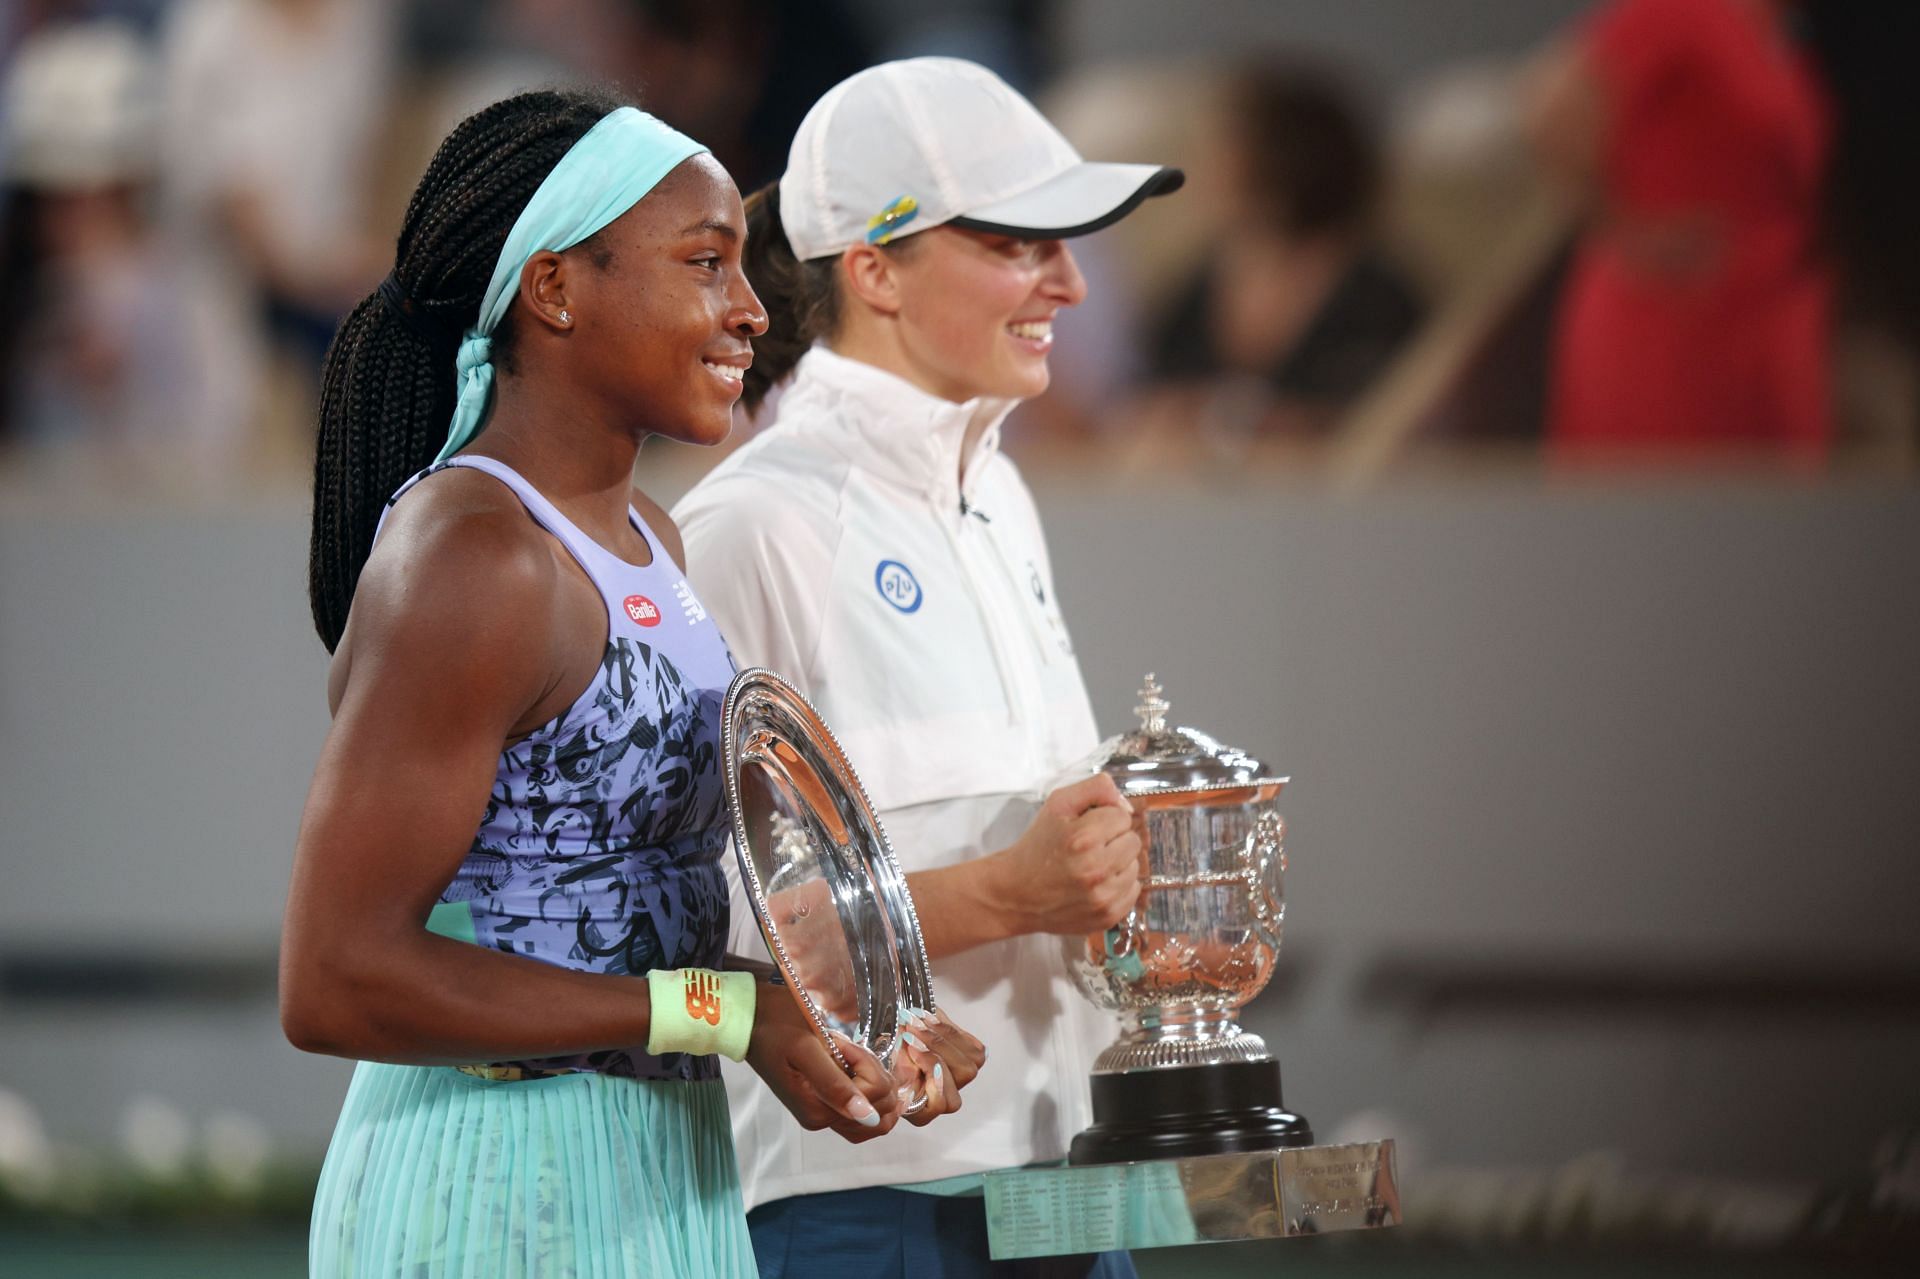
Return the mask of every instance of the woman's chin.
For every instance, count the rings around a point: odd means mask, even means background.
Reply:
[[[1032,398],[1046,391],[1050,383],[1050,375],[1046,362],[1043,358],[1025,358],[997,364],[990,369],[977,372],[971,381],[970,392],[965,398],[981,398],[1022,400]]]
[[[1007,398],[1024,399],[1034,398],[1045,392],[1050,385],[1050,372],[1043,358],[1008,379],[1010,389],[1004,393]]]
[[[677,442],[695,446],[707,447],[722,443],[732,431],[734,424],[734,415],[730,410],[723,415],[701,418],[676,424],[656,431],[657,435]]]

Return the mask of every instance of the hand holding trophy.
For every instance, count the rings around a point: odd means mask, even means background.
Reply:
[[[1391,1139],[1317,1147],[1308,1122],[1282,1104],[1280,1067],[1262,1040],[1239,1025],[1240,1008],[1267,986],[1277,960],[1284,912],[1284,825],[1276,801],[1289,779],[1273,775],[1261,761],[1194,729],[1170,726],[1162,687],[1148,674],[1137,705],[1138,727],[1103,743],[1086,768],[1115,785],[1130,807],[1142,847],[1137,902],[1118,923],[1063,939],[1069,971],[1086,999],[1123,1017],[1122,1035],[1096,1058],[1091,1081],[1094,1123],[1072,1141],[1067,1168],[1016,1169],[987,1174],[989,1234],[994,1257],[1007,1258],[1327,1232],[1397,1224],[1400,1211]]]

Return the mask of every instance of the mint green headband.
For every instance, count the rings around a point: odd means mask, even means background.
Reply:
[[[474,326],[466,330],[455,361],[460,393],[446,442],[435,461],[442,461],[470,443],[483,426],[492,403],[491,335],[509,309],[526,262],[537,252],[565,250],[587,239],[632,207],[682,161],[709,149],[634,107],[621,107],[602,118],[563,156],[536,191],[510,231],[497,262]]]

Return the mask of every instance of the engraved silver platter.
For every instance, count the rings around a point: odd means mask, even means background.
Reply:
[[[753,667],[736,676],[724,697],[722,738],[728,804],[741,874],[769,950],[786,985],[842,1067],[852,1068],[830,1032],[839,1032],[890,1064],[905,1008],[933,1008],[929,963],[911,895],[880,822],[857,776],[827,725],[805,697],[772,671]]]

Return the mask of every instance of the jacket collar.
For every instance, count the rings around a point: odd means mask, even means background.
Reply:
[[[838,354],[818,343],[800,359],[794,381],[783,399],[778,417],[819,433],[858,467],[908,487],[938,501],[957,503],[999,448],[1002,422],[1018,401],[980,397],[959,404],[936,397],[891,372]],[[962,483],[961,453],[970,424],[983,423],[981,436],[966,464]]]

